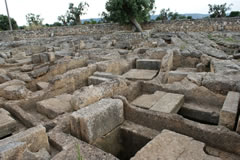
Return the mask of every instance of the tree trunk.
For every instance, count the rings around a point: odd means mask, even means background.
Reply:
[[[130,20],[132,23],[136,28],[137,32],[143,32],[141,25],[137,22],[136,18],[131,18]]]
[[[76,23],[77,25],[81,25],[80,15],[76,15]]]

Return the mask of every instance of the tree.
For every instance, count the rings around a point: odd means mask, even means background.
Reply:
[[[9,30],[10,26],[9,28],[9,23],[8,16],[4,15],[1,14],[0,17],[0,30]],[[12,18],[11,17],[11,21],[13,29],[18,29],[18,26],[16,21]]]
[[[171,12],[169,8],[167,9],[163,9],[161,10],[159,16],[155,19],[158,20],[170,20],[185,19],[189,19],[193,18],[191,16],[187,17],[178,13],[179,12]]]
[[[215,5],[208,4],[209,8],[209,12],[207,13],[209,13],[211,18],[217,18],[226,17],[226,12],[230,10],[231,10],[231,8],[232,4],[231,3],[228,7],[227,4],[228,3],[226,3],[219,5],[217,5],[213,4]]]
[[[169,14],[171,13],[169,8],[167,9],[161,9],[159,16],[155,19],[158,20],[164,20],[162,21],[167,20],[169,19]]]
[[[108,13],[105,13],[105,12],[102,14],[105,21],[120,22],[118,23],[125,24],[132,23],[136,28],[136,30],[142,32],[142,29],[140,24],[139,23],[148,21],[149,19],[150,21],[150,11],[152,11],[154,7],[155,0],[108,0],[106,4],[106,9]]]
[[[68,12],[64,15],[58,16],[58,20],[61,22],[63,22],[61,23],[65,26],[67,26],[69,22],[69,18],[68,17],[69,13]]]
[[[232,11],[229,15],[229,17],[239,17],[240,15],[240,11]]]
[[[26,19],[29,26],[42,26],[42,23],[44,19],[39,17],[41,16],[40,15],[36,15],[32,13],[30,13],[26,15]]]
[[[80,2],[78,6],[76,7],[75,8],[73,3],[70,3],[69,6],[69,11],[67,12],[68,14],[67,13],[67,18],[69,22],[72,21],[73,25],[77,25],[81,24],[80,16],[87,14],[85,13],[85,9],[90,6],[89,5],[87,2],[86,2]]]

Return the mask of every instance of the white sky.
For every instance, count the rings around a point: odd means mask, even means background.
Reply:
[[[26,20],[25,15],[29,13],[40,14],[44,19],[43,23],[47,23],[51,24],[57,21],[57,17],[64,14],[68,8],[69,3],[73,2],[76,6],[82,0],[7,0],[10,13],[10,16],[16,20],[19,25],[26,25]],[[159,14],[160,9],[165,8],[169,8],[173,11],[180,13],[208,13],[208,4],[221,4],[225,3],[229,4],[233,3],[232,10],[240,10],[240,0],[201,0],[195,1],[197,0],[155,0],[155,4],[157,8],[156,10],[156,14]],[[105,4],[107,0],[85,0],[90,6],[88,9],[87,14],[81,17],[82,19],[89,18],[95,18],[99,17],[98,14],[105,10]],[[0,0],[0,14],[7,15],[4,0]]]

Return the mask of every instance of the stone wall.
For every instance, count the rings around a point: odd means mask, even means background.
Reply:
[[[93,25],[85,25],[69,27],[56,27],[44,28],[37,30],[28,30],[6,31],[0,32],[0,42],[3,41],[21,40],[24,39],[36,38],[51,37],[58,36],[81,35],[87,35],[106,34],[111,33],[117,31],[126,30],[130,30],[133,28],[130,26],[123,26],[116,24],[97,24]],[[143,29],[155,29],[161,32],[175,32],[180,31],[187,32],[185,31],[194,32],[201,32],[224,31],[240,31],[240,17],[236,18],[224,18],[212,19],[190,20],[182,20],[166,21],[162,22],[162,21],[148,23],[143,25]]]
[[[222,31],[232,31],[239,32],[240,30],[240,17],[236,18],[224,18],[208,19],[188,20],[183,20],[165,21],[163,22],[161,21],[149,23],[144,25],[144,29],[152,29],[154,28],[160,32],[179,32],[177,31],[186,32],[203,32]]]

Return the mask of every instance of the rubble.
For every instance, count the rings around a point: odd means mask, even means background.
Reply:
[[[42,160],[57,159],[77,159],[81,158],[94,160],[105,159],[187,159],[240,159],[240,119],[239,115],[240,69],[239,53],[240,49],[239,18],[234,20],[230,19],[174,21],[144,24],[142,34],[132,32],[128,26],[120,26],[116,24],[103,24],[44,28],[32,31],[22,30],[11,32],[0,32],[0,159],[6,160],[11,159],[37,159]]]

